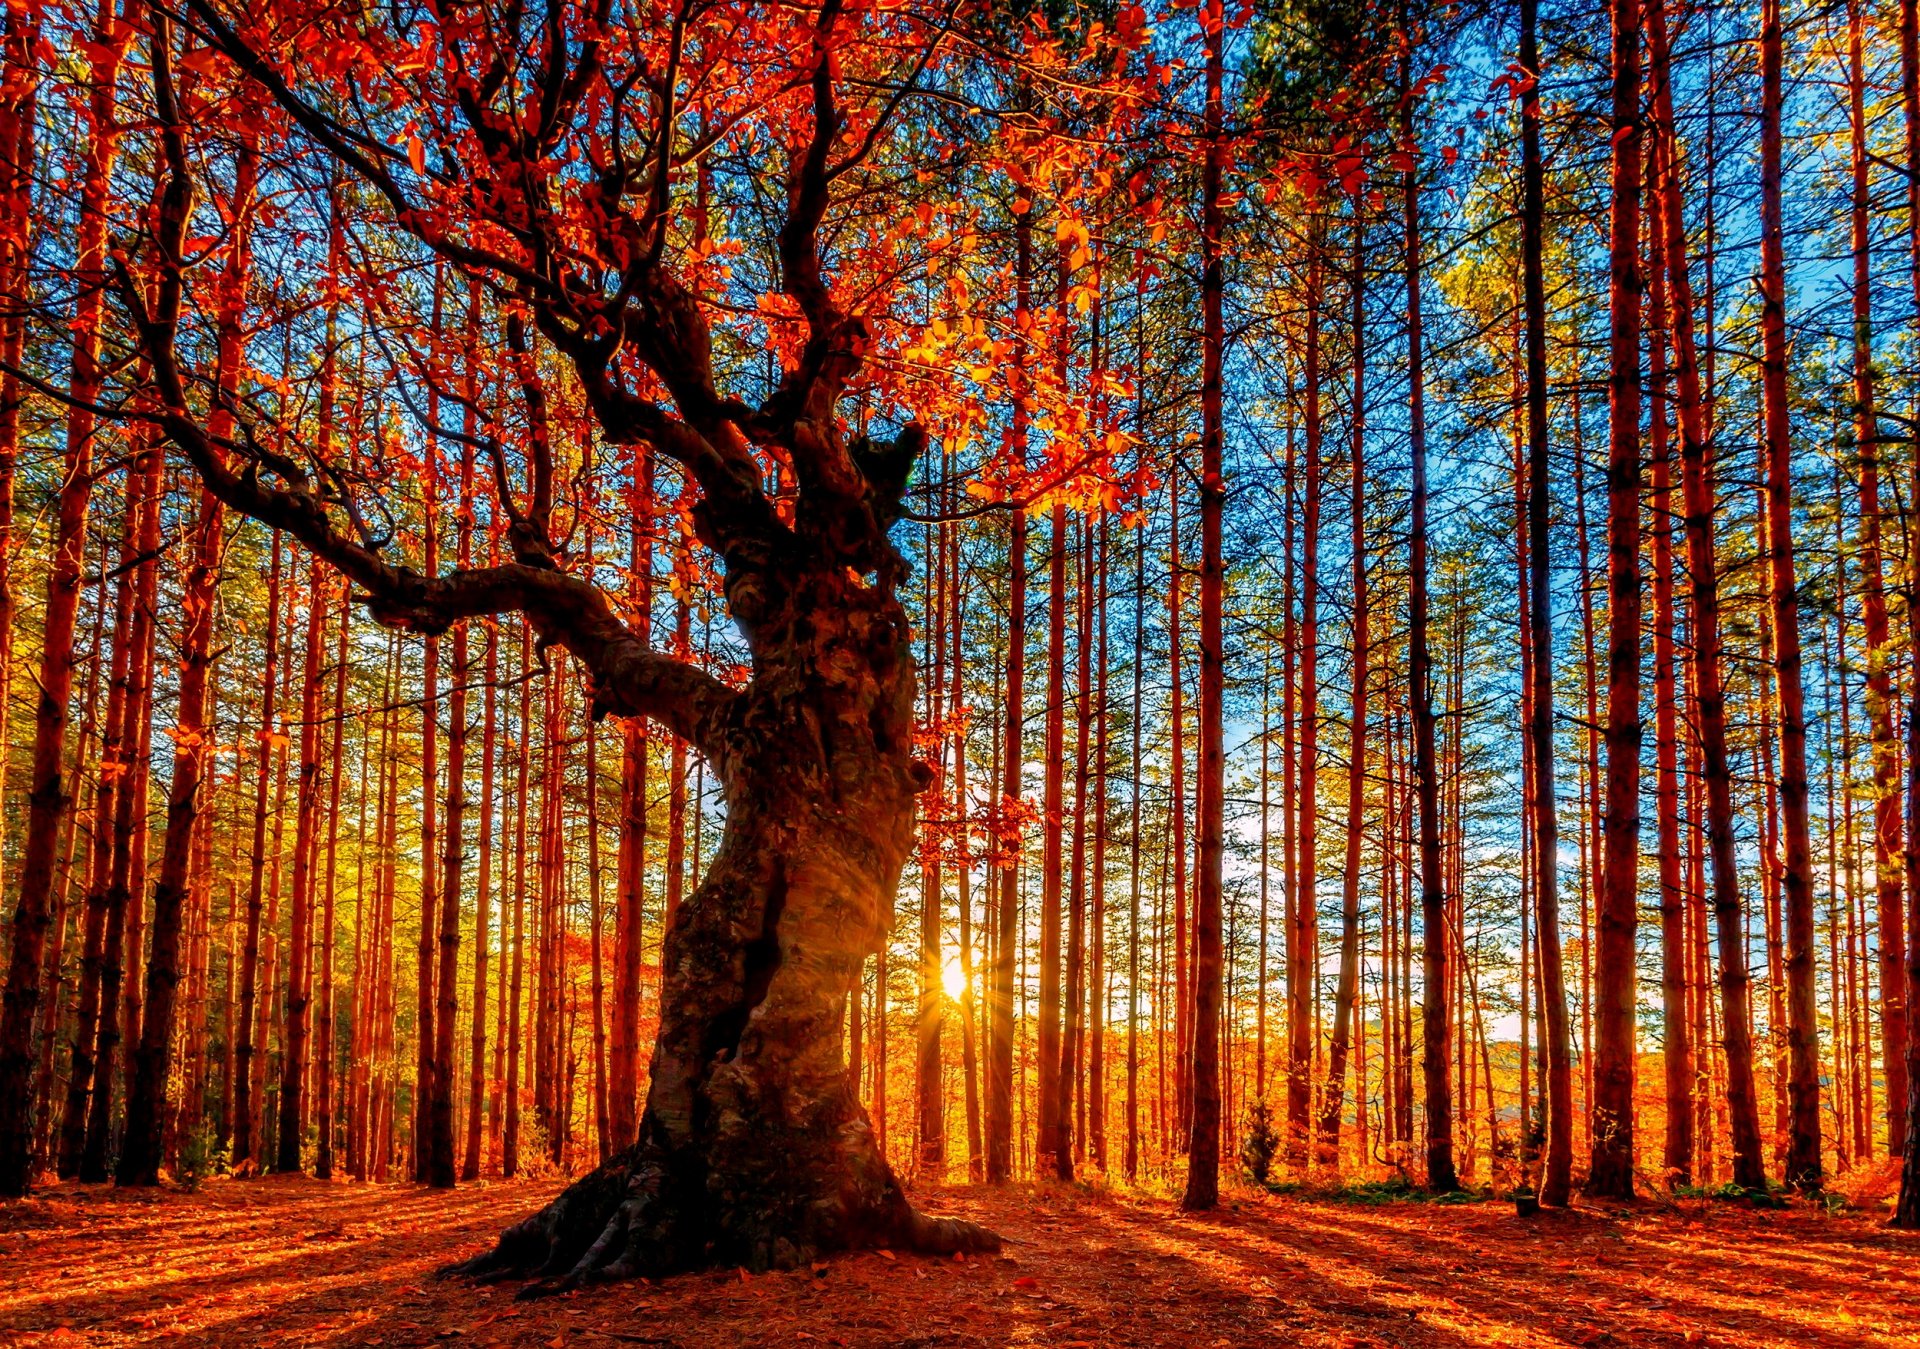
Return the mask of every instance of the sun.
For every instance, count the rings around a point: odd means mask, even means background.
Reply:
[[[957,1001],[964,997],[968,988],[968,978],[957,956],[952,954],[945,962],[942,973],[942,981],[944,989],[948,996]]]

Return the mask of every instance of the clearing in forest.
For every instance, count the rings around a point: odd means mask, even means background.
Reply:
[[[1577,1209],[1523,1221],[1505,1204],[1364,1203],[1237,1194],[1212,1215],[1186,1215],[1168,1202],[1077,1189],[931,1190],[915,1195],[929,1212],[983,1220],[1011,1239],[1002,1256],[939,1260],[879,1251],[844,1257],[796,1273],[753,1276],[729,1270],[608,1286],[538,1302],[516,1302],[512,1285],[485,1289],[431,1278],[436,1267],[488,1244],[501,1227],[548,1197],[552,1186],[504,1183],[441,1193],[413,1186],[347,1186],[282,1176],[258,1182],[213,1182],[194,1193],[135,1193],[61,1184],[0,1210],[0,1343],[43,1345],[213,1345],[727,1346],[1232,1346],[1701,1345],[1852,1349],[1920,1341],[1920,1239],[1862,1216],[1798,1207],[1774,1212],[1707,1203],[1622,1210]]]

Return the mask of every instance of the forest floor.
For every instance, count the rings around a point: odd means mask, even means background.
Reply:
[[[1890,1232],[1875,1218],[1803,1207],[1767,1211],[1705,1201],[1608,1211],[1580,1208],[1521,1220],[1509,1204],[1364,1203],[1332,1197],[1239,1195],[1212,1215],[1184,1215],[1170,1202],[1076,1188],[932,1190],[917,1196],[928,1211],[983,1220],[1013,1239],[1000,1257],[939,1260],[877,1252],[838,1258],[808,1271],[752,1277],[738,1270],[615,1285],[533,1303],[515,1302],[512,1290],[433,1281],[434,1268],[475,1251],[553,1192],[552,1184],[498,1183],[439,1193],[412,1186],[357,1186],[283,1177],[207,1184],[195,1192],[128,1193],[64,1183],[0,1208],[0,1345],[294,1345],[655,1346],[704,1349],[739,1346],[1183,1346],[1703,1345],[1845,1347],[1920,1344],[1920,1234]]]

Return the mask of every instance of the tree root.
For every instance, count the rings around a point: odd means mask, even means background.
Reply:
[[[712,1230],[700,1218],[714,1212],[702,1185],[672,1184],[668,1168],[639,1145],[576,1182],[541,1211],[505,1230],[490,1250],[437,1271],[436,1277],[490,1283],[527,1278],[517,1297],[532,1300],[592,1285],[639,1277],[657,1277],[707,1266],[738,1264],[756,1271],[800,1268],[823,1254],[856,1249],[885,1248],[937,1256],[998,1251],[1002,1239],[991,1230],[966,1220],[932,1217],[916,1210],[889,1174],[881,1193],[862,1204],[839,1195],[812,1203],[809,1230],[782,1230],[770,1206],[764,1231]]]

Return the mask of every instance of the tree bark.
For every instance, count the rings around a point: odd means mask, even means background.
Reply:
[[[108,192],[119,143],[115,85],[132,28],[119,13],[117,0],[100,0],[90,74],[89,135],[79,203],[74,267],[80,283],[72,330],[69,410],[53,531],[53,560],[49,573],[25,831],[4,998],[0,1006],[0,1195],[26,1195],[32,1183],[33,1123],[31,1117],[32,1032],[41,997],[41,968],[51,915],[54,874],[61,822],[71,796],[63,764],[73,672],[73,641],[81,585],[98,426],[92,408],[102,385],[100,330],[105,285]]]
[[[1605,801],[1602,880],[1597,908],[1596,990],[1597,1006],[1588,1194],[1600,1198],[1630,1198],[1634,1183],[1635,934],[1637,922],[1640,819],[1640,538],[1641,278],[1639,265],[1642,165],[1639,0],[1612,0],[1612,163],[1610,233],[1610,379],[1608,493],[1608,660]]]
[[[172,1069],[176,1004],[191,855],[203,808],[202,794],[209,770],[208,675],[211,662],[216,595],[223,560],[225,515],[223,505],[212,492],[202,489],[193,528],[194,549],[181,600],[184,628],[180,646],[178,702],[171,783],[160,869],[153,895],[152,944],[146,971],[145,1015],[131,1067],[124,1135],[115,1178],[120,1185],[157,1185],[162,1158],[168,1082]],[[231,217],[236,223],[223,277],[216,385],[219,397],[209,422],[210,433],[222,438],[231,432],[231,403],[239,380],[246,283],[249,270],[248,229],[258,162],[250,147],[242,147],[236,158]],[[166,61],[169,26],[163,19],[156,28],[152,51],[155,61]]]
[[[328,576],[318,558],[312,558],[308,570],[304,666],[302,678],[300,748],[296,788],[295,827],[284,1004],[285,1017],[275,1170],[286,1172],[302,1171],[311,1016],[315,829],[320,811],[319,743],[322,669]],[[332,411],[329,400],[323,400],[323,422]]]
[[[1762,91],[1761,184],[1763,452],[1769,546],[1768,585],[1773,626],[1779,739],[1778,767],[1783,836],[1787,958],[1790,1126],[1785,1179],[1801,1190],[1817,1190],[1822,1183],[1815,938],[1801,643],[1792,533],[1792,454],[1787,383],[1784,240],[1782,209],[1782,27],[1779,0],[1763,0],[1760,36]]]
[[[1351,563],[1353,584],[1351,689],[1346,833],[1339,974],[1319,1129],[1320,1163],[1339,1169],[1339,1144],[1345,1100],[1347,1063],[1360,981],[1360,895],[1366,775],[1369,649],[1365,475],[1365,249],[1366,221],[1356,203],[1352,279],[1352,356],[1353,372],[1349,514]],[[1364,1099],[1364,1080],[1356,1088],[1357,1098]]]
[[[1573,1129],[1570,1027],[1560,931],[1559,894],[1559,832],[1555,782],[1553,612],[1550,552],[1551,491],[1544,258],[1544,203],[1539,91],[1538,0],[1522,0],[1520,61],[1527,84],[1522,101],[1522,278],[1525,327],[1528,474],[1527,499],[1531,633],[1528,748],[1532,777],[1532,833],[1541,1007],[1545,1014],[1547,1133],[1540,1196],[1543,1203],[1561,1207],[1570,1196]]]
[[[1460,1188],[1453,1155],[1453,1112],[1448,1067],[1451,1033],[1447,999],[1452,980],[1445,885],[1442,868],[1431,661],[1429,649],[1428,492],[1426,453],[1418,182],[1416,160],[1403,174],[1404,218],[1403,250],[1407,295],[1411,501],[1409,584],[1409,676],[1414,738],[1414,779],[1418,824],[1419,879],[1422,917],[1423,1027],[1427,1188],[1447,1193]],[[1403,133],[1411,151],[1411,116]]]
[[[1661,997],[1665,1110],[1664,1169],[1670,1185],[1691,1185],[1694,1176],[1695,1124],[1694,1111],[1695,1049],[1688,1017],[1688,932],[1681,838],[1678,723],[1676,699],[1672,460],[1669,422],[1668,319],[1663,215],[1657,206],[1649,213],[1646,257],[1652,493],[1653,634],[1656,743],[1655,794],[1662,974]],[[1648,193],[1656,200],[1667,144],[1657,129],[1646,154]],[[1651,73],[1657,89],[1663,73],[1656,63]],[[1645,0],[1649,11],[1659,8],[1665,0]]]
[[[1907,977],[1910,995],[1907,1006],[1907,1113],[1904,1151],[1894,1225],[1909,1229],[1920,1229],[1920,624],[1912,620],[1920,604],[1920,538],[1915,537],[1909,520],[1907,537],[1908,565],[1909,661],[1915,674],[1907,716],[1906,836],[1905,873]],[[1901,81],[1905,145],[1909,164],[1920,163],[1920,0],[1900,0]],[[1920,314],[1920,176],[1907,174],[1909,278],[1913,290],[1916,314]],[[1908,501],[1920,503],[1920,456],[1912,462]]]
[[[1706,835],[1720,962],[1720,990],[1734,1184],[1764,1191],[1766,1180],[1753,1072],[1747,959],[1735,843],[1731,769],[1727,747],[1715,527],[1714,445],[1693,325],[1694,303],[1675,148],[1665,4],[1658,0],[1648,6],[1649,55],[1655,86],[1654,116],[1659,170],[1657,200],[1670,289],[1678,421],[1682,439],[1683,514],[1692,632],[1691,661],[1706,810]]]
[[[257,763],[244,942],[240,956],[240,986],[235,1063],[232,1163],[237,1173],[251,1161],[255,1104],[252,1091],[254,1055],[265,1048],[254,1043],[255,1004],[258,997],[267,815],[274,749],[283,541],[279,530],[272,537],[264,647],[260,725],[256,738]]]
[[[1017,505],[1010,512],[1008,543],[1008,615],[1004,705],[1005,741],[1001,756],[1000,798],[994,810],[993,864],[995,878],[993,944],[987,982],[988,1046],[986,1113],[987,1181],[996,1184],[1008,1182],[1013,1175],[1013,1074],[1014,982],[1021,839],[1019,825],[1010,817],[1022,793],[1023,692],[1026,631],[1027,524],[1025,511]],[[1027,335],[1030,325],[1031,244],[1030,209],[1015,215],[1016,284],[1011,382],[1012,401],[1010,443],[1015,469],[1024,468],[1028,413],[1026,379]]]
[[[1218,1201],[1222,1094],[1221,1087],[1222,907],[1225,771],[1223,695],[1223,509],[1224,505],[1222,377],[1225,339],[1222,305],[1224,285],[1222,181],[1226,154],[1222,139],[1225,20],[1222,0],[1208,0],[1203,23],[1207,43],[1205,127],[1207,142],[1202,191],[1203,275],[1202,421],[1200,493],[1201,545],[1198,792],[1196,806],[1198,853],[1195,881],[1194,944],[1195,977],[1192,1112],[1187,1178],[1181,1206],[1190,1212],[1211,1209]]]

